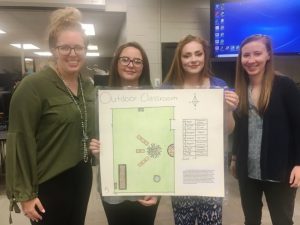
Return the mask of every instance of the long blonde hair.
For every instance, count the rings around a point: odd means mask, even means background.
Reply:
[[[209,77],[212,75],[210,63],[210,50],[209,45],[207,41],[199,37],[191,35],[187,35],[186,37],[179,42],[176,48],[174,58],[173,58],[171,66],[168,72],[164,81],[164,83],[173,84],[171,85],[181,86],[184,84],[184,80],[185,72],[182,65],[181,58],[182,50],[185,45],[189,43],[194,41],[199,43],[202,45],[204,53],[204,60],[205,60],[203,69],[199,75],[200,76],[200,80],[202,83],[205,77]]]
[[[260,35],[256,34],[248,37],[242,41],[237,59],[236,68],[235,84],[235,88],[236,92],[239,97],[239,104],[238,108],[240,113],[246,115],[248,114],[248,93],[249,77],[247,73],[243,67],[241,63],[242,52],[242,48],[248,43],[256,41],[262,42],[265,46],[268,53],[270,57],[265,66],[265,70],[262,82],[262,86],[261,91],[258,102],[258,110],[260,115],[263,115],[267,108],[269,103],[272,90],[272,86],[275,74],[274,67],[272,46],[270,37],[264,35]]]

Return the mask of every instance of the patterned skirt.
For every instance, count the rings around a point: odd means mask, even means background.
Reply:
[[[195,225],[197,220],[198,225],[222,225],[222,198],[216,197],[205,197],[183,196],[175,196],[170,199],[172,199],[172,204],[175,222],[176,225]]]

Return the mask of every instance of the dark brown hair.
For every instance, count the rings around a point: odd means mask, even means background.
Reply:
[[[139,86],[151,86],[150,73],[150,68],[148,58],[145,51],[141,46],[141,45],[136,42],[128,42],[118,47],[112,60],[110,71],[110,73],[109,86],[114,87],[121,87],[121,82],[120,75],[118,71],[118,64],[119,58],[123,50],[128,47],[132,47],[138,49],[140,52],[142,56],[143,64],[143,69],[141,75],[139,79]]]

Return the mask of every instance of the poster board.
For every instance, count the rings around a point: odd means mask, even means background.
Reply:
[[[224,197],[224,161],[223,102],[223,89],[169,89],[153,90],[98,90],[98,97],[100,142],[101,140],[100,161],[101,187],[103,196],[129,196],[152,195],[180,195],[209,196]]]

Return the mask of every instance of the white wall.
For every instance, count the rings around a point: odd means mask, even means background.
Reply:
[[[161,11],[161,42],[177,42],[181,39],[188,34],[199,35],[208,40],[209,40],[210,22],[210,0],[204,0],[201,1],[197,0],[189,0],[185,1],[175,0],[162,0]]]
[[[127,41],[136,41],[140,43],[143,47],[147,53],[149,59],[152,82],[153,84],[155,78],[161,79],[160,39],[160,7],[159,0],[142,0],[144,1],[136,0],[127,0],[127,20],[126,27],[127,25],[126,33]]]
[[[127,11],[127,0],[105,0],[105,10],[108,11],[125,12]],[[81,0],[83,1],[85,0]]]

